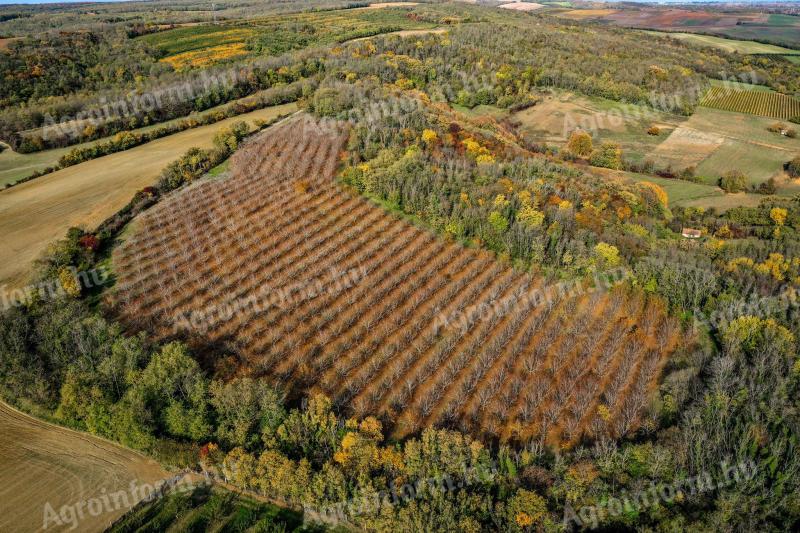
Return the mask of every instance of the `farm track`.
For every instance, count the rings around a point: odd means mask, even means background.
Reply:
[[[323,392],[352,415],[380,415],[397,438],[431,425],[455,427],[494,438],[573,445],[585,437],[616,436],[635,430],[666,359],[677,348],[680,329],[658,302],[617,289],[607,292],[587,290],[559,291],[549,281],[515,271],[487,253],[440,240],[437,236],[396,218],[335,184],[334,175],[346,134],[325,132],[300,119],[274,126],[250,142],[233,157],[230,178],[199,183],[168,198],[136,220],[136,233],[115,252],[114,265],[119,281],[110,302],[132,327],[153,327],[165,339],[178,332],[199,348],[212,344],[237,357],[236,375],[256,376],[283,383],[294,396]]]

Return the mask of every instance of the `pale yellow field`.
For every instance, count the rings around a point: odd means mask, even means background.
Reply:
[[[214,124],[185,131],[128,150],[76,165],[0,192],[0,285],[7,284],[11,287],[20,287],[28,279],[33,261],[45,251],[49,243],[63,237],[69,227],[82,225],[88,229],[93,228],[127,204],[136,192],[147,186],[154,185],[164,167],[192,147],[210,148],[216,132],[244,119],[252,126],[256,119],[266,120],[297,110],[294,103],[255,111]]]
[[[578,9],[557,14],[560,16],[576,19],[583,19],[599,17],[610,15],[615,13],[619,10],[611,9]]]
[[[386,2],[384,3],[374,3],[369,5],[366,9],[376,9],[394,7],[413,6],[418,5],[418,2]]]
[[[540,9],[546,6],[542,4],[526,2],[512,2],[498,6],[502,8],[519,11],[532,11]]]
[[[85,532],[99,532],[128,510],[121,495],[99,513],[95,503],[90,514],[85,505],[81,507],[82,520],[77,513],[77,506],[104,495],[126,491],[129,504],[137,497],[130,491],[133,482],[137,496],[143,486],[167,478],[168,474],[154,461],[142,455],[104,440],[47,423],[28,416],[0,402],[0,452],[3,467],[0,471],[0,499],[3,511],[0,515],[0,532],[31,532],[44,530],[46,504],[56,513],[60,513],[63,506],[75,506],[76,527],[71,530]],[[48,514],[48,531],[67,531],[72,528],[59,517],[60,525]],[[71,521],[70,515],[65,512],[64,519]]]

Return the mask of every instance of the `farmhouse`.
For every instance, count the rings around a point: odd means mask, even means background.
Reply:
[[[696,229],[688,228],[683,228],[682,231],[682,236],[686,238],[695,239],[700,238],[702,234],[700,230]]]

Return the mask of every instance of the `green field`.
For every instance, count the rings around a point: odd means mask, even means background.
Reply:
[[[648,33],[663,35],[697,45],[714,47],[729,52],[736,52],[742,54],[774,54],[795,53],[795,50],[773,45],[750,41],[731,39],[720,37],[690,33],[671,32],[667,33],[655,31],[648,31]]]
[[[303,526],[301,514],[260,502],[220,488],[204,486],[190,491],[176,492],[138,507],[113,524],[106,532],[111,533],[129,533],[149,531],[191,532],[222,531],[235,532],[254,531],[274,532],[315,531]]]
[[[670,179],[639,174],[626,172],[625,175],[633,181],[641,182],[645,181],[655,183],[663,188],[668,194],[670,206],[681,205],[686,202],[695,200],[716,198],[724,196],[724,192],[719,187],[698,183],[693,183],[688,181],[677,179]]]
[[[721,87],[725,89],[732,90],[763,92],[775,93],[775,91],[767,86],[752,84],[730,80],[723,80],[711,79],[710,82],[713,87]]]

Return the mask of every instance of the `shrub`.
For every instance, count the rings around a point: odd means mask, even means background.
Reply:
[[[774,178],[769,178],[768,180],[760,184],[757,190],[757,193],[770,195],[771,194],[775,194],[777,187]]]
[[[660,135],[661,131],[659,127],[658,127],[654,125],[650,127],[649,127],[647,131],[647,134],[652,136],[656,136]]]
[[[795,178],[800,178],[800,156],[796,157],[785,165],[785,168],[790,177]]]
[[[725,173],[719,180],[719,186],[725,191],[729,193],[734,193],[741,192],[745,190],[748,182],[747,177],[741,172],[737,170],[733,170]]]
[[[622,168],[622,152],[618,144],[613,142],[604,142],[601,147],[593,152],[590,159],[590,163],[595,166],[608,168],[618,170]]]

